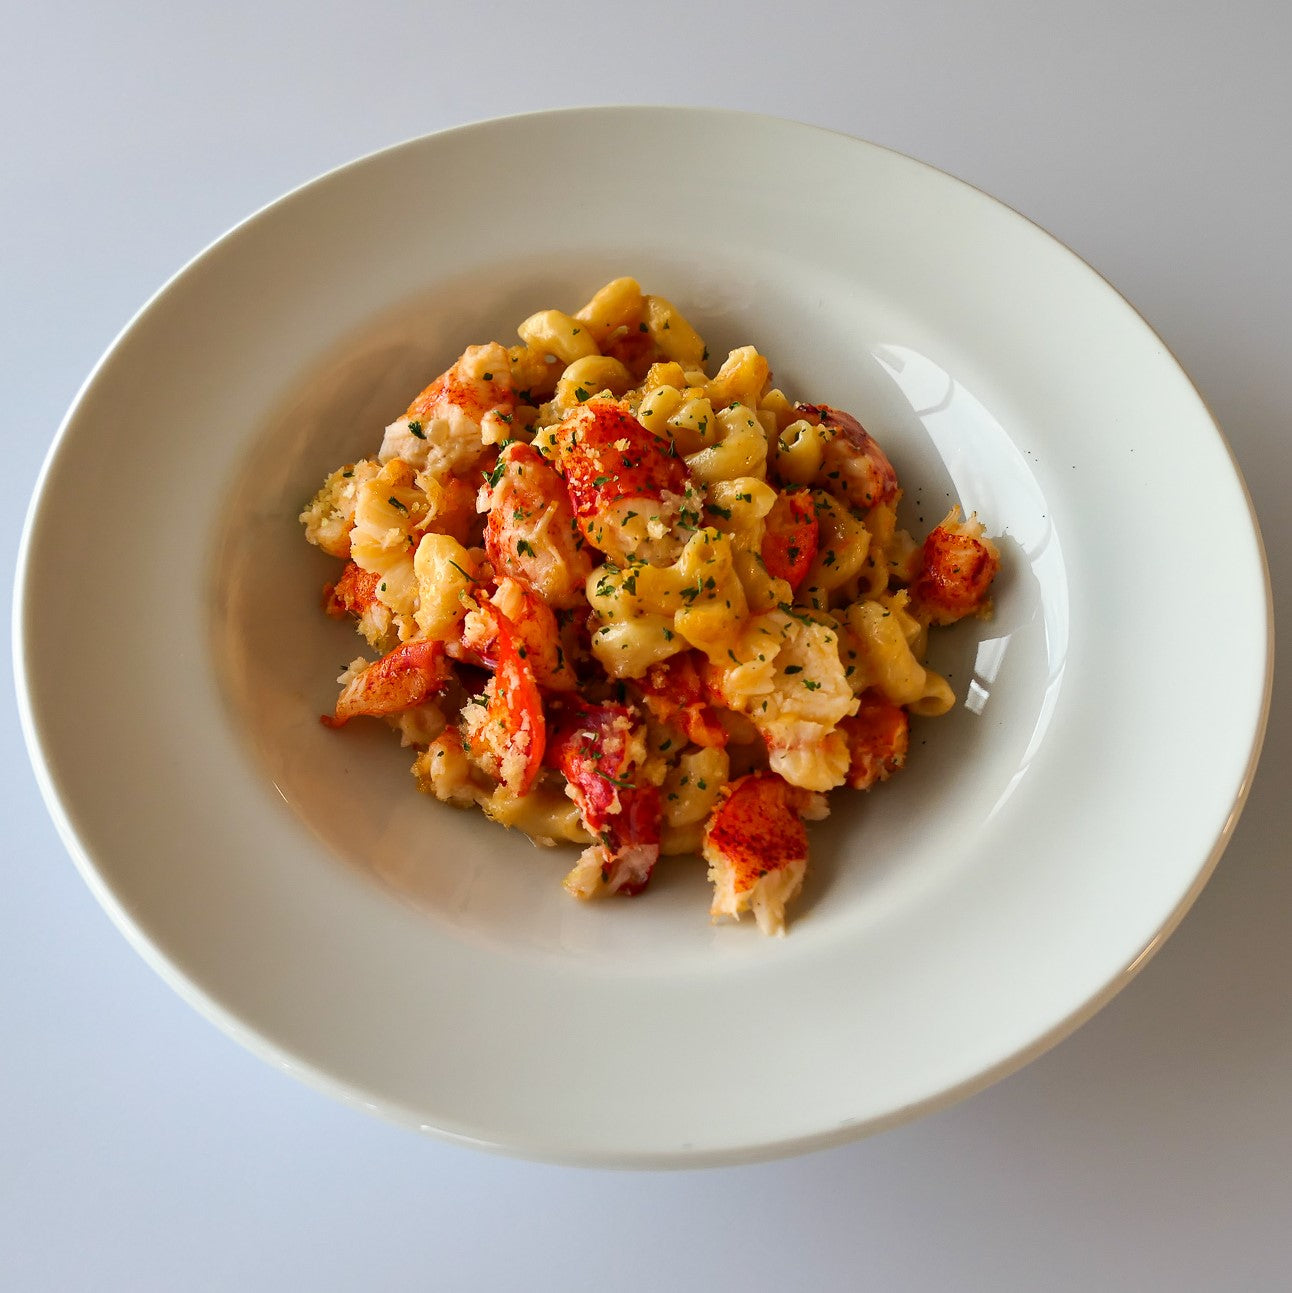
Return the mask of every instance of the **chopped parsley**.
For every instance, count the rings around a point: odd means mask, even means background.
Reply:
[[[787,603],[778,603],[778,609],[784,613],[806,625],[814,625],[818,622],[810,616]]]
[[[411,419],[407,424],[408,431],[415,437],[422,440],[426,439],[421,421],[416,419]]]
[[[618,787],[628,789],[636,789],[636,784],[627,778],[614,776],[607,773],[598,767],[593,769],[594,773],[599,777],[609,783]]]

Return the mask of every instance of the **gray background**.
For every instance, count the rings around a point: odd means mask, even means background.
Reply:
[[[613,1174],[511,1162],[428,1141],[337,1105],[251,1057],[179,1001],[116,934],[67,859],[38,797],[7,688],[0,695],[0,1249],[4,1286],[22,1289],[514,1288],[1277,1289],[1292,1279],[1292,948],[1287,850],[1292,731],[1279,689],[1263,763],[1234,842],[1190,917],[1144,973],[1094,1021],[1031,1067],[958,1107],[866,1142],[779,1164],[684,1174]],[[24,507],[57,424],[93,362],[143,300],[180,265],[243,215],[317,173],[392,141],[485,116],[567,104],[656,101],[745,107],[833,127],[906,151],[986,189],[1047,227],[1112,280],[1180,356],[1227,432],[1261,514],[1285,639],[1292,640],[1287,603],[1292,323],[1290,11],[1284,4],[834,2],[596,6],[235,3],[6,6],[0,101],[7,158],[0,176],[0,408],[9,502],[0,517],[0,593],[6,606]],[[1224,614],[1224,589],[1202,589],[1147,652]],[[1207,538],[1208,516],[1181,516],[1180,560]],[[1224,677],[1202,677],[1181,705],[1224,703]]]

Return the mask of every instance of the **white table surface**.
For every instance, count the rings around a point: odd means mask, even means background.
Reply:
[[[1288,864],[1292,731],[1284,689],[1278,690],[1263,765],[1234,841],[1192,914],[1139,978],[1089,1025],[1030,1067],[955,1108],[875,1138],[798,1160],[726,1170],[622,1175],[508,1161],[425,1139],[332,1102],[249,1055],[185,1005],[138,958],[97,906],[58,842],[26,761],[11,690],[0,693],[0,1284],[7,1289],[648,1289],[853,1288],[941,1290],[1280,1289],[1292,1286],[1292,877]],[[11,499],[0,520],[0,592],[7,607],[23,511],[58,421],[96,358],[151,290],[225,228],[290,187],[389,142],[486,116],[574,103],[687,102],[754,109],[837,128],[910,153],[983,187],[1050,229],[1115,283],[1179,355],[1227,432],[1262,519],[1285,640],[1292,627],[1285,591],[1292,548],[1292,252],[1291,10],[1284,4],[821,2],[599,6],[246,3],[63,4],[7,7],[0,95],[5,144],[0,211],[2,446]],[[1202,589],[1150,651],[1224,613],[1224,589]],[[1208,517],[1181,517],[1180,559],[1206,538]]]

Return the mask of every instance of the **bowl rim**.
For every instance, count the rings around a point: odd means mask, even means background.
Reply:
[[[653,1168],[721,1165],[783,1157],[835,1145],[955,1104],[1044,1054],[1098,1012],[1142,970],[1178,926],[1211,877],[1247,803],[1267,731],[1272,697],[1275,650],[1274,609],[1268,557],[1251,494],[1231,445],[1217,417],[1182,363],[1137,307],[1079,253],[1017,209],[969,181],[898,150],[827,127],[769,114],[682,105],[623,104],[575,106],[500,115],[406,138],[340,164],[302,182],[253,211],[193,255],[135,310],[104,350],[79,387],[60,422],[37,475],[21,531],[12,599],[11,647],[20,727],[41,795],[65,848],[93,894],[138,953],[179,995],[250,1051],[344,1102],[454,1142],[528,1158],[579,1165]],[[417,1112],[362,1091],[295,1055],[287,1046],[249,1027],[189,978],[141,928],[103,876],[77,832],[74,812],[58,792],[27,683],[33,666],[28,639],[31,559],[37,520],[54,466],[77,414],[102,372],[143,317],[197,266],[245,228],[323,182],[400,150],[424,146],[426,142],[517,122],[584,116],[629,115],[645,112],[683,119],[700,116],[787,125],[866,145],[975,192],[1035,230],[1087,270],[1134,316],[1188,385],[1223,448],[1245,504],[1263,584],[1264,666],[1259,710],[1234,802],[1195,878],[1162,925],[1099,991],[1033,1041],[958,1084],[877,1118],[808,1135],[751,1144],[737,1149],[563,1155],[547,1147],[501,1144],[443,1127],[428,1127]]]

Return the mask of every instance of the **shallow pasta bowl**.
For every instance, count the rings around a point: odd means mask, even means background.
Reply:
[[[976,190],[882,148],[792,123],[703,110],[597,109],[506,119],[426,137],[352,164],[295,192],[231,231],[162,289],[114,343],[77,398],[50,453],[27,524],[16,596],[16,661],[23,722],[47,804],[86,881],[137,948],[179,992],[252,1050],[346,1100],[458,1141],[559,1161],[646,1166],[726,1162],[804,1150],[884,1127],[972,1091],[1045,1050],[1119,989],[1181,918],[1221,853],[1248,790],[1268,708],[1271,650],[1267,574],[1248,498],[1219,431],[1162,342],[1107,284],[1045,233]],[[951,716],[918,724],[907,770],[814,830],[812,872],[784,941],[709,922],[702,866],[667,863],[643,898],[577,905],[558,883],[570,860],[418,795],[389,733],[319,726],[356,639],[317,611],[331,563],[303,543],[295,516],[331,466],[372,450],[382,428],[467,342],[508,338],[517,321],[543,306],[577,307],[600,282],[627,272],[679,304],[715,348],[756,343],[790,396],[849,409],[877,435],[898,467],[912,529],[930,528],[953,500],[977,511],[1004,551],[995,618],[948,631],[937,659],[960,700]],[[1200,588],[1225,588],[1225,612],[1196,635],[1173,630]],[[520,201],[506,177],[562,176],[545,198]],[[703,183],[669,188],[680,157],[704,158]],[[1182,552],[1181,518],[1204,515],[1209,539]],[[1225,705],[1203,703],[1218,672],[1226,678]]]

